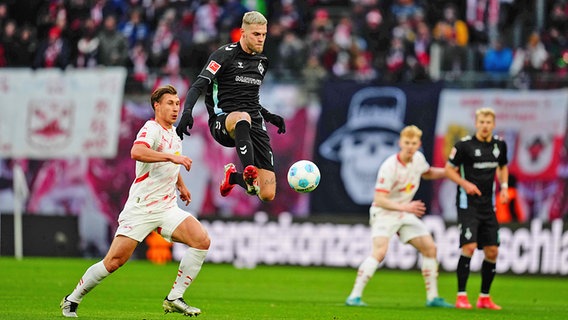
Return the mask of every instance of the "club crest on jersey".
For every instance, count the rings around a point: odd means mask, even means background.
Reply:
[[[261,62],[259,62],[258,69],[260,72],[260,74],[263,74],[265,70],[265,69]]]
[[[476,157],[480,157],[481,155],[481,151],[479,149],[475,149],[474,154]]]
[[[497,145],[498,144],[494,144],[494,148],[493,148],[492,152],[496,159],[497,158],[498,158],[500,154],[500,151]]]
[[[211,60],[208,65],[206,69],[208,71],[212,73],[212,74],[216,74],[216,72],[220,69],[221,65],[215,61],[213,60]]]

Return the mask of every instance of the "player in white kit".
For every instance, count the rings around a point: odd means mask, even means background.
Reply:
[[[400,134],[399,144],[400,150],[397,154],[389,156],[381,165],[377,176],[374,199],[370,211],[370,222],[372,238],[372,253],[359,266],[357,276],[352,290],[345,303],[349,306],[367,306],[361,299],[365,286],[374,274],[379,265],[384,259],[392,236],[398,234],[400,241],[414,246],[423,256],[421,270],[425,282],[427,299],[426,306],[450,308],[454,306],[438,296],[437,280],[438,274],[438,263],[436,257],[436,246],[432,237],[421,218],[427,210],[423,201],[413,199],[422,178],[427,179],[438,179],[446,177],[444,168],[430,167],[424,156],[420,151],[422,132],[418,127],[412,125],[404,128]]]
[[[180,100],[174,87],[169,85],[156,89],[152,94],[150,100],[155,113],[155,119],[149,120],[138,133],[131,150],[131,157],[136,160],[136,177],[130,189],[129,196],[123,209],[118,218],[119,225],[108,252],[103,260],[88,268],[73,291],[62,299],[60,306],[64,317],[77,317],[77,309],[84,296],[98,285],[101,281],[128,261],[138,244],[146,238],[152,231],[156,231],[167,240],[183,243],[189,246],[181,261],[174,284],[162,304],[165,312],[178,312],[188,316],[199,315],[202,310],[188,305],[182,296],[198,274],[208,251],[210,244],[208,233],[197,219],[177,205],[177,192],[186,205],[191,201],[191,195],[180,174],[180,165],[189,171],[193,160],[182,154],[182,145],[173,125],[177,119],[180,107]]]

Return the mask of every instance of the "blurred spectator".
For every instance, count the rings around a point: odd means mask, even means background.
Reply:
[[[243,15],[249,10],[246,6],[242,4],[240,0],[227,0],[223,7],[221,11],[222,12],[218,20],[219,32],[221,37],[220,42],[237,42],[229,40],[230,34],[234,29],[240,29]]]
[[[117,29],[117,22],[115,16],[110,15],[105,18],[103,29],[99,32],[98,37],[100,42],[99,47],[98,64],[105,66],[126,66],[128,58],[128,44],[127,40]]]
[[[390,35],[389,26],[384,21],[382,15],[378,9],[370,10],[366,15],[365,20],[362,30],[361,35],[367,46],[367,50],[373,54],[372,66],[376,69],[379,70],[383,69],[385,56],[390,42]]]
[[[61,37],[61,29],[58,27],[52,27],[48,34],[48,38],[44,40],[39,44],[33,65],[34,68],[51,68],[56,67],[61,69],[65,69],[69,63],[69,46],[66,40]]]
[[[475,45],[484,44],[488,44],[489,40],[488,27],[488,23],[487,19],[490,1],[485,1],[467,0],[466,17],[467,25],[469,26],[470,42]]]
[[[386,57],[386,73],[384,79],[388,82],[399,82],[403,80],[406,71],[407,71],[406,67],[407,51],[404,45],[404,40],[400,37],[394,36],[391,40],[390,47]]]
[[[0,42],[3,48],[4,52],[4,63],[8,66],[12,66],[17,58],[17,48],[18,44],[17,33],[17,26],[16,21],[12,20],[8,20],[3,27],[3,31],[1,35]]]
[[[458,18],[455,5],[450,3],[444,9],[444,15],[443,19],[437,22],[433,31],[433,38],[441,45],[442,55],[441,69],[444,71],[462,72],[465,68],[467,55],[467,51],[466,47],[468,43],[469,35],[468,29],[466,23]]]
[[[163,18],[158,22],[157,28],[152,38],[151,49],[150,53],[151,55],[151,66],[158,66],[162,65],[167,58],[168,52],[171,45],[174,40],[174,35],[170,24],[167,19]]]
[[[353,40],[352,33],[352,23],[349,17],[342,17],[339,21],[335,28],[333,36],[334,41],[341,49],[346,50],[350,47]]]
[[[281,65],[281,70],[285,75],[290,76],[297,77],[301,75],[301,71],[304,66],[304,63],[306,55],[306,49],[304,44],[302,40],[297,37],[295,33],[289,31],[285,31],[283,39],[279,47],[279,58]]]
[[[325,9],[317,9],[311,22],[308,32],[307,38],[307,42],[309,45],[309,53],[321,57],[325,51],[326,51],[333,36],[334,31],[334,27],[333,23],[329,17],[329,12]]]
[[[562,52],[566,49],[568,49],[568,34],[562,33],[555,27],[550,27],[545,35],[544,34],[543,40],[546,50],[550,56],[550,58],[552,65],[562,56]]]
[[[510,48],[505,46],[500,38],[493,40],[491,45],[486,52],[484,58],[484,69],[489,75],[491,84],[501,87],[504,87],[505,82],[509,74],[509,72],[513,59],[513,52]]]
[[[403,18],[409,19],[411,17],[415,15],[417,11],[421,11],[423,9],[418,5],[416,4],[414,0],[395,0],[391,7],[391,12],[396,20]]]
[[[0,28],[3,29],[6,23],[9,19],[8,11],[8,7],[6,3],[2,2],[0,2]]]
[[[315,55],[310,55],[308,59],[305,67],[301,70],[304,81],[304,90],[310,95],[316,97],[319,93],[320,87],[323,80],[327,77],[327,73],[325,69],[320,63],[319,58]]]
[[[16,67],[28,67],[32,65],[34,60],[37,47],[37,40],[36,40],[33,27],[26,25],[20,29],[19,36],[17,39],[17,44],[13,53],[13,61],[11,62],[11,66]]]
[[[566,35],[568,32],[568,1],[556,1],[552,6],[549,17],[549,27],[556,28],[562,34]]]
[[[545,64],[548,58],[548,54],[544,45],[540,40],[540,36],[537,32],[533,32],[530,36],[524,48],[518,48],[514,54],[514,59],[511,66],[511,74],[516,75],[521,72],[525,72],[532,77],[543,70],[546,67]]]
[[[78,54],[75,62],[75,66],[79,68],[91,68],[97,65],[97,57],[99,50],[99,46],[100,40],[97,36],[97,30],[93,19],[88,18],[84,24],[82,35],[77,44],[77,50]]]
[[[218,0],[206,0],[203,4],[198,7],[195,14],[195,18],[193,28],[194,34],[193,39],[194,43],[202,44],[210,42],[217,39],[218,36],[217,21],[221,15],[221,9],[218,4]]]
[[[303,30],[303,23],[302,18],[294,1],[282,1],[282,6],[281,11],[277,19],[282,26],[287,30],[300,34]]]
[[[373,80],[377,78],[377,74],[376,70],[372,67],[371,62],[371,57],[370,53],[360,49],[356,44],[355,40],[350,51],[352,60],[351,67],[354,79],[358,81],[369,81]]]
[[[424,80],[428,79],[428,70],[430,63],[430,53],[431,41],[432,41],[429,27],[424,23],[420,23],[417,27],[415,40],[413,44],[413,56],[415,57],[416,61],[412,68],[413,74],[412,78],[415,80]]]
[[[277,21],[268,24],[268,32],[265,43],[264,49],[264,53],[270,61],[270,67],[272,75],[277,78],[281,76],[282,70],[280,70],[282,66],[280,52],[280,46],[284,38],[284,29]]]
[[[138,42],[132,49],[129,54],[132,67],[132,79],[136,82],[138,89],[143,89],[149,75],[149,69],[147,65],[148,54],[142,42]]]
[[[119,29],[126,38],[128,42],[129,49],[132,49],[136,44],[141,43],[145,45],[147,40],[149,36],[149,30],[146,24],[143,20],[143,18],[141,10],[137,8],[133,8],[130,12],[129,16],[129,20],[124,23],[120,25]]]

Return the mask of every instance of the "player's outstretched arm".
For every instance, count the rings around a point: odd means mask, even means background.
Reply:
[[[422,174],[422,178],[428,180],[441,179],[446,177],[446,173],[445,168],[435,167],[430,167],[428,171]]]
[[[418,200],[412,201],[409,203],[399,203],[392,200],[388,198],[388,193],[381,191],[376,191],[375,194],[373,203],[377,206],[390,211],[396,211],[412,213],[420,217],[425,213],[426,209],[425,205],[422,201]]]
[[[134,144],[131,150],[131,158],[137,161],[149,163],[160,162],[171,162],[177,164],[183,165],[188,172],[191,168],[192,160],[188,157],[181,155],[170,154],[162,152],[157,151],[150,148],[144,144],[138,143]]]

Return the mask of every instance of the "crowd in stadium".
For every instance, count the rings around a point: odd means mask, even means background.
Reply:
[[[0,46],[0,67],[67,68],[89,68],[97,66],[128,66],[131,80],[139,83],[143,89],[156,75],[197,73],[211,52],[219,46],[237,39],[243,13],[252,9],[265,13],[270,23],[265,53],[271,61],[271,76],[287,78],[304,77],[307,86],[314,86],[325,77],[347,77],[359,80],[380,80],[388,82],[415,81],[432,78],[432,70],[457,76],[466,70],[486,72],[493,75],[513,76],[523,74],[545,73],[563,75],[568,74],[568,0],[547,0],[540,11],[535,8],[537,1],[511,0],[507,1],[343,0],[223,0],[39,0],[27,1],[3,0],[0,4],[1,41]],[[545,19],[539,23],[539,11]]]

